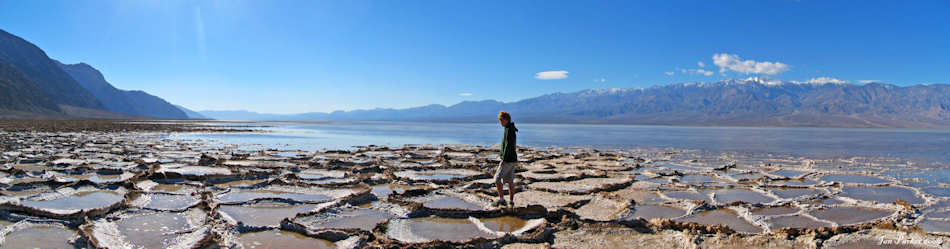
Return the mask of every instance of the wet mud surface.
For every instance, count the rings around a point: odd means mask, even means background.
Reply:
[[[178,132],[177,128],[93,130],[75,129],[46,131],[56,124],[45,124],[39,129],[8,129],[1,132],[0,185],[0,248],[519,248],[950,248],[950,181],[920,173],[931,169],[895,158],[858,158],[814,159],[785,156],[730,153],[713,154],[674,149],[599,150],[579,148],[519,148],[521,166],[516,173],[517,190],[513,206],[493,206],[497,198],[491,176],[497,162],[497,147],[462,145],[407,145],[399,147],[364,146],[346,150],[302,151],[268,150],[242,150],[237,146],[167,138],[167,132]]]

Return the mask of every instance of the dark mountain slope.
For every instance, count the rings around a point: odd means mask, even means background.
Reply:
[[[103,105],[87,90],[81,86],[70,76],[65,72],[39,48],[31,43],[0,29],[0,61],[9,65],[18,71],[38,88],[46,93],[55,103],[86,108],[99,109],[104,109]]]
[[[108,82],[105,79],[101,72],[89,65],[84,63],[72,64],[63,64],[57,61],[57,65],[65,71],[81,85],[99,99],[108,111],[136,115],[175,119],[187,119],[188,117],[184,112],[161,98],[154,96],[142,91],[129,91],[117,89]]]
[[[32,83],[20,72],[12,66],[6,63],[0,62],[0,109],[4,109],[8,111],[33,112],[42,113],[55,113],[61,111],[56,104],[47,94]]]

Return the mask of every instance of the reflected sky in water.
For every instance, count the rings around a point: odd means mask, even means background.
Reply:
[[[709,127],[614,125],[536,124],[518,124],[518,144],[541,147],[550,146],[572,146],[602,148],[637,148],[666,147],[715,151],[761,152],[821,157],[830,156],[877,156],[911,158],[945,162],[950,160],[950,130],[836,128]],[[214,139],[222,142],[241,145],[248,149],[272,148],[309,150],[328,149],[347,149],[357,145],[450,144],[467,144],[490,145],[500,142],[503,130],[498,124],[377,122],[336,122],[302,123],[264,122],[247,125],[270,125],[266,132],[246,133],[197,133],[175,134],[172,138],[189,139]]]

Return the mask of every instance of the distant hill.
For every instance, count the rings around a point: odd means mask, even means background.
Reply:
[[[4,30],[0,30],[0,119],[147,119],[156,118],[187,119],[187,114],[160,98],[141,91],[128,91],[117,89],[107,82],[99,71],[84,63],[65,65],[48,57],[43,50],[31,43]]]
[[[199,113],[180,105],[173,105],[177,108],[186,114],[188,119],[211,119]]]
[[[114,112],[137,115],[173,119],[189,119],[186,113],[173,105],[162,99],[142,91],[129,91],[117,89],[108,82],[105,79],[101,72],[89,65],[84,63],[70,64],[63,64],[56,60],[56,64],[66,72],[82,86],[89,91],[104,105],[105,109]]]
[[[231,111],[217,111],[210,110],[206,111],[198,111],[199,114],[213,119],[224,120],[304,120],[302,117],[306,114],[285,115],[277,114],[265,114],[241,110]],[[319,120],[318,118],[313,120]]]
[[[950,85],[919,85],[903,87],[877,83],[859,85],[840,82],[800,82],[754,77],[745,79],[731,79],[718,82],[705,82],[674,84],[649,88],[607,89],[593,89],[570,93],[557,93],[506,103],[491,100],[481,101],[467,101],[451,106],[433,105],[404,109],[380,109],[282,115],[259,114],[244,115],[240,112],[203,111],[204,116],[219,119],[270,120],[329,120],[493,122],[499,109],[509,111],[521,122],[558,123],[688,125],[863,127],[950,127]]]

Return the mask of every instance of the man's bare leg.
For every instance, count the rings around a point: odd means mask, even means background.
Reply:
[[[497,190],[499,199],[503,199],[504,194],[503,193],[503,184],[500,182],[496,182],[496,185],[495,183]]]
[[[513,207],[514,205],[515,186],[513,180],[509,180],[507,184],[508,184],[509,190],[509,192],[510,204],[511,202]],[[499,192],[500,195],[498,196],[501,196],[501,193]],[[501,191],[500,187],[499,190],[500,191]]]

